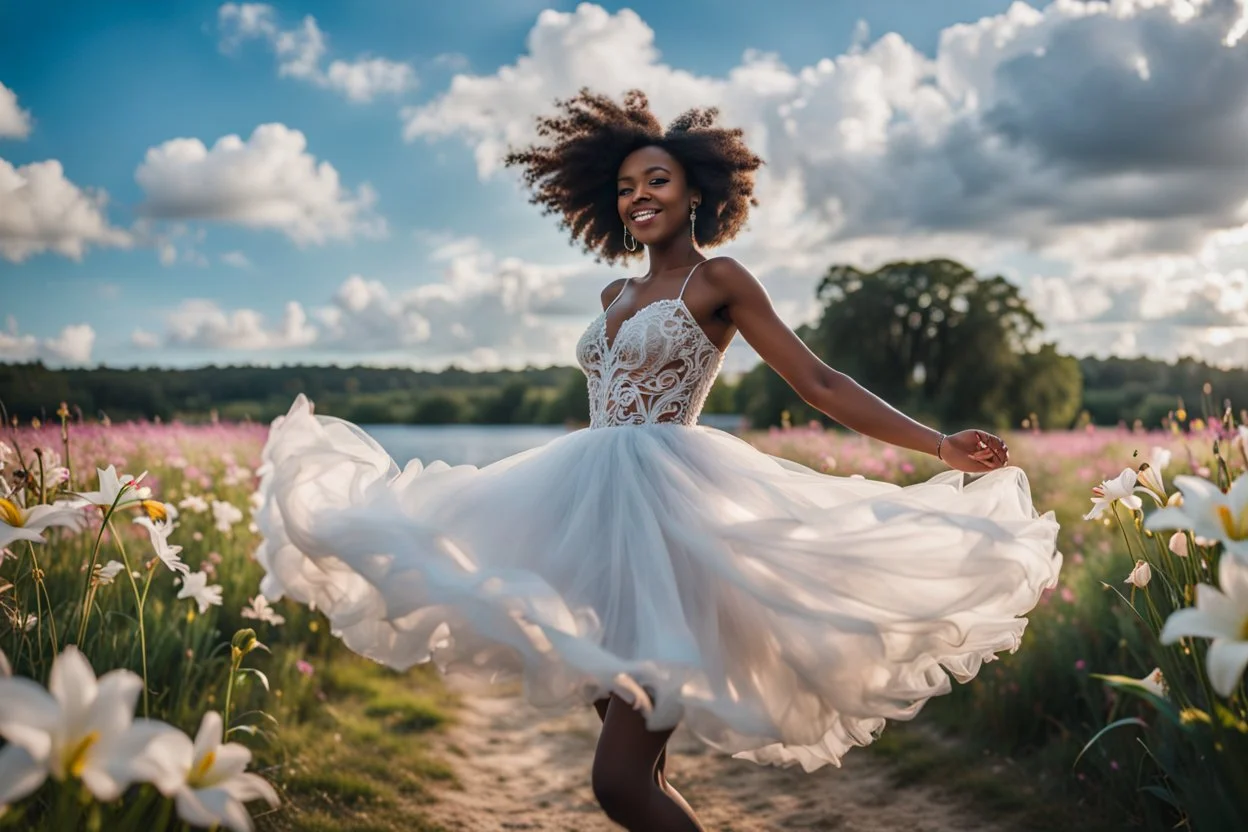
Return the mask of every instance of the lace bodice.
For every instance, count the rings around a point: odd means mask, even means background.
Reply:
[[[676,298],[659,299],[643,306],[622,322],[612,341],[608,343],[607,312],[623,292],[590,324],[577,345],[576,356],[587,378],[591,427],[664,423],[695,424],[723,362],[723,354],[707,336],[682,299],[694,266]]]

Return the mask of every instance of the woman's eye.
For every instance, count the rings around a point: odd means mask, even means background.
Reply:
[[[618,193],[619,196],[623,196],[628,194],[629,193],[631,189],[625,188],[621,189]]]
[[[657,179],[652,179],[650,184],[654,185],[666,183],[668,180],[664,178],[655,178]]]

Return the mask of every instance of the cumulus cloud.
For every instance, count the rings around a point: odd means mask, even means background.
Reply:
[[[354,192],[340,184],[338,171],[327,161],[318,161],[308,152],[305,134],[276,122],[258,126],[246,141],[233,133],[218,139],[210,149],[196,138],[177,138],[150,149],[134,175],[147,196],[143,209],[148,218],[168,220],[211,220],[280,231],[299,244],[322,243],[331,238],[378,237],[386,235],[386,222],[373,211],[377,196],[369,184],[359,185]]]
[[[19,108],[17,94],[0,82],[0,138],[24,139],[28,137],[31,131],[31,118],[30,111]]]
[[[354,102],[368,102],[379,94],[400,93],[415,87],[417,82],[415,71],[410,64],[377,57],[361,56],[352,61],[335,59],[326,68],[321,65],[328,50],[327,38],[312,15],[305,16],[297,27],[283,30],[277,23],[275,10],[267,4],[248,4],[226,3],[218,8],[218,24],[222,34],[221,47],[229,52],[248,39],[261,39],[267,41],[278,59],[279,76],[298,78],[338,92]]]
[[[931,58],[894,33],[870,42],[862,30],[848,51],[793,70],[772,55],[749,51],[727,74],[713,76],[693,74],[662,60],[647,22],[629,9],[614,13],[586,3],[571,12],[543,11],[529,33],[525,55],[489,75],[458,74],[441,96],[401,111],[407,140],[457,138],[472,148],[481,178],[496,176],[506,148],[536,139],[533,116],[584,86],[615,96],[634,86],[646,90],[656,113],[666,121],[691,106],[718,106],[724,122],[744,128],[749,143],[768,161],[757,182],[761,204],[745,235],[728,249],[765,277],[847,261],[868,267],[912,253],[956,257],[988,272],[1041,255],[1055,267],[1032,277],[1033,290],[1061,316],[1068,349],[1092,348],[1091,320],[1112,305],[1138,315],[1160,305],[1213,327],[1228,314],[1202,300],[1209,269],[1202,261],[1216,236],[1248,227],[1248,50],[1233,45],[1248,31],[1245,3],[1226,0],[1116,0],[1112,3],[1056,0],[1039,10],[1019,1],[1002,14],[945,29]],[[1145,331],[1134,346],[1173,351],[1184,338],[1154,339]],[[1154,275],[1168,269],[1181,280],[1159,287]]]
[[[17,264],[43,251],[52,251],[78,261],[90,245],[128,247],[134,242],[130,233],[110,225],[105,213],[107,194],[102,191],[83,190],[67,179],[59,160],[47,160],[16,167],[0,158],[0,255]]]
[[[224,310],[216,302],[205,299],[187,299],[165,316],[165,332],[163,336],[137,329],[130,338],[135,346],[150,348],[161,346],[245,351],[282,350],[310,345],[317,340],[317,331],[308,323],[306,313],[298,302],[292,301],[286,304],[282,319],[272,326],[267,325],[263,314],[251,309]]]
[[[6,330],[0,330],[0,361],[25,362],[39,360],[51,364],[65,365],[84,364],[90,362],[95,340],[94,329],[86,323],[65,326],[56,337],[40,339],[33,335],[19,333],[17,322],[13,316],[8,316]]]

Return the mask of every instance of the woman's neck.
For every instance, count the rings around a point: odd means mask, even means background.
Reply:
[[[651,276],[678,269],[686,268],[706,258],[687,237],[679,236],[666,242],[652,245],[648,247],[649,268],[648,272]]]

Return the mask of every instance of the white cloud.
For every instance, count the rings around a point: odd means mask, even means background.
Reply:
[[[1156,320],[1183,309],[1193,332],[1173,337],[1134,333],[1131,348],[1211,350],[1217,305],[1200,300],[1211,275],[1248,266],[1248,250],[1213,270],[1199,262],[1222,234],[1248,227],[1248,146],[1241,126],[1248,121],[1248,50],[1223,45],[1248,25],[1243,0],[1117,0],[1110,4],[1056,0],[1039,10],[1018,1],[1002,14],[945,29],[931,59],[892,33],[869,44],[863,31],[848,52],[793,70],[771,56],[750,51],[724,76],[698,76],[661,60],[651,28],[634,12],[582,4],[573,12],[543,11],[528,35],[526,54],[489,75],[458,74],[445,92],[423,105],[403,109],[405,139],[459,138],[473,149],[481,178],[497,175],[506,149],[536,139],[534,116],[584,86],[616,97],[633,86],[646,90],[655,113],[666,122],[688,107],[719,107],[723,123],[742,127],[752,148],[768,162],[757,178],[760,203],[746,234],[724,251],[739,257],[770,283],[776,276],[805,272],[807,299],[811,272],[836,261],[868,266],[914,254],[954,257],[989,273],[1038,254],[1062,266],[1031,288],[1061,327],[1063,346],[1078,353],[1102,342],[1090,321],[1107,303]],[[1170,267],[1183,278],[1163,285],[1153,276]],[[794,310],[804,306],[795,294],[776,299]]]
[[[134,176],[148,197],[143,209],[150,218],[172,220],[210,220],[281,231],[299,244],[322,243],[331,238],[378,237],[386,235],[386,221],[374,212],[375,193],[369,184],[362,184],[353,192],[342,186],[334,166],[309,154],[304,134],[278,123],[259,125],[246,141],[233,134],[218,139],[210,150],[197,138],[175,138],[149,150]]]
[[[235,250],[226,252],[220,255],[220,260],[227,265],[237,268],[244,269],[249,268],[253,265],[244,252]]]
[[[165,317],[166,331],[162,337],[143,330],[136,330],[130,338],[134,345],[146,348],[161,346],[247,351],[282,350],[310,345],[317,340],[317,331],[307,323],[307,317],[301,305],[296,301],[287,302],[281,322],[272,327],[267,326],[263,315],[252,309],[223,310],[216,302],[204,299],[187,299]]]
[[[0,82],[0,138],[26,139],[31,131],[31,119],[30,112],[19,107],[16,93]]]
[[[107,194],[102,191],[84,191],[68,180],[59,161],[47,160],[16,167],[0,158],[0,255],[13,262],[19,263],[36,254],[50,250],[78,261],[90,245],[128,247],[134,242],[127,231],[110,226],[105,213]]]
[[[368,102],[379,94],[404,92],[417,86],[417,77],[411,64],[377,57],[361,56],[352,61],[333,60],[327,68],[322,68],[322,61],[328,50],[326,36],[312,15],[305,16],[297,28],[283,30],[278,26],[274,9],[266,4],[247,4],[225,3],[218,9],[218,22],[222,35],[221,47],[225,50],[231,50],[244,40],[256,38],[266,40],[279,58],[278,72],[280,76],[298,78],[335,91],[356,102]]]
[[[40,339],[32,335],[19,333],[15,317],[8,316],[6,330],[0,330],[0,361],[25,362],[39,360],[51,364],[63,365],[84,364],[90,362],[95,340],[95,333],[92,327],[85,323],[65,326],[56,337]]]

